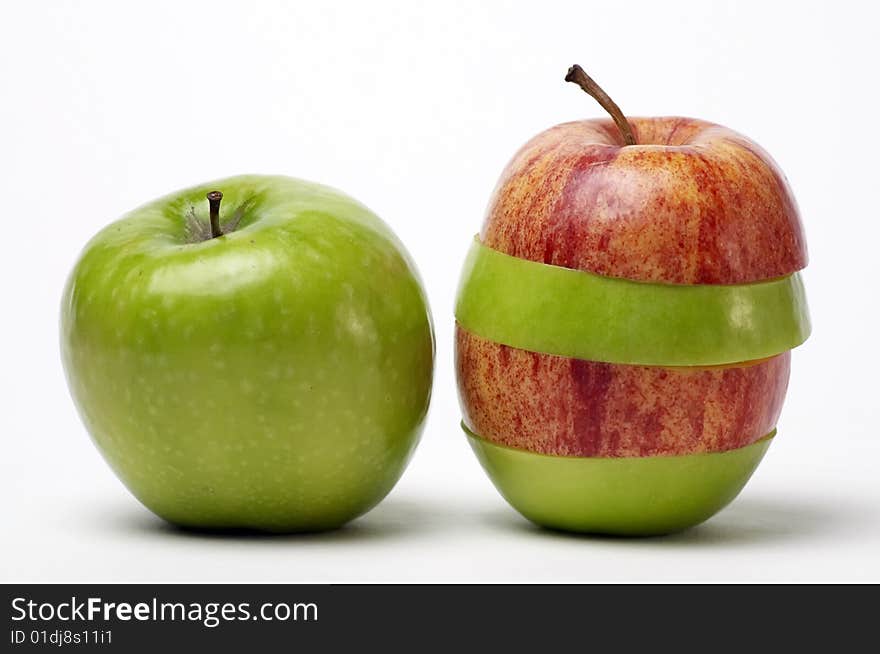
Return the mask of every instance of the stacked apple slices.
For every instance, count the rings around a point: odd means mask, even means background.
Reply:
[[[627,534],[667,533],[697,524],[717,512],[739,493],[767,450],[785,397],[790,369],[790,350],[806,340],[810,327],[800,270],[807,260],[798,212],[785,180],[765,153],[741,135],[708,123],[684,119],[629,119],[642,145],[620,146],[611,121],[582,121],[558,126],[535,137],[511,160],[494,194],[482,234],[474,242],[464,267],[456,308],[456,368],[465,431],[478,458],[501,494],[521,513],[538,524],[569,530]]]

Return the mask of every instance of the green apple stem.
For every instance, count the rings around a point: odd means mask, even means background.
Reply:
[[[209,202],[210,210],[210,218],[211,238],[221,237],[222,233],[220,226],[220,219],[219,210],[223,195],[221,191],[212,191],[207,194],[207,198]]]
[[[579,65],[575,64],[569,68],[564,81],[576,84],[599,103],[611,116],[621,133],[626,145],[633,145],[637,144],[631,125],[619,107],[604,91]]]

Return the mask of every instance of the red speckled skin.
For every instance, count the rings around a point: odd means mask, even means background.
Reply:
[[[783,276],[803,268],[807,262],[806,244],[797,206],[785,178],[768,154],[747,138],[721,126],[688,118],[629,118],[639,145],[623,147],[619,132],[611,120],[586,120],[562,124],[540,133],[523,146],[507,166],[491,198],[481,237],[487,246],[520,258],[627,279],[684,284],[725,284],[746,283]]]
[[[473,335],[456,324],[455,357],[459,395],[466,425],[472,432],[503,445],[551,455],[610,457],[667,455],[729,450],[747,445],[769,433],[776,425],[786,392],[790,368],[790,353],[746,364],[701,368],[667,368],[610,364],[537,353],[505,346]]]

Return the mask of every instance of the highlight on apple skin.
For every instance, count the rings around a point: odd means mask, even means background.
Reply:
[[[292,178],[250,175],[230,178],[176,192],[136,209],[95,236],[84,249],[68,280],[61,308],[61,354],[71,394],[94,443],[121,480],[144,505],[164,519],[184,527],[306,531],[337,527],[367,511],[388,493],[402,473],[420,437],[429,403],[433,373],[434,337],[427,301],[412,260],[389,228],[362,204],[331,188]]]
[[[460,298],[455,331],[455,363],[464,430],[480,462],[505,499],[526,517],[543,526],[575,531],[636,535],[674,532],[705,521],[734,498],[748,480],[773,438],[788,384],[790,361],[788,347],[746,349],[742,361],[729,361],[730,347],[710,344],[697,353],[701,366],[677,364],[685,356],[667,345],[687,341],[688,334],[664,334],[665,349],[648,366],[614,360],[614,352],[626,351],[625,342],[589,361],[569,352],[541,352],[494,341],[491,334],[502,333],[513,343],[539,343],[543,333],[566,334],[537,315],[516,322],[508,313],[493,319],[493,305],[517,306],[503,295],[518,292],[498,276],[480,280],[480,298],[490,297],[493,283],[499,300],[474,307],[473,297]],[[645,285],[639,292],[667,299],[697,284],[705,287],[727,314],[726,324],[751,327],[758,312],[779,307],[725,305],[723,290],[731,285],[761,285],[794,275],[807,264],[806,242],[797,205],[784,175],[765,151],[741,134],[705,121],[678,117],[628,118],[580,67],[573,66],[566,77],[597,99],[613,118],[563,123],[533,137],[512,157],[493,192],[479,238],[482,246],[522,260]],[[566,324],[606,314],[583,298],[573,303],[570,287],[555,298],[549,284],[540,302],[564,308]],[[803,342],[810,332],[806,303],[795,292],[784,312],[793,317],[789,347]],[[608,329],[631,335],[642,313],[634,310]],[[460,295],[473,288],[466,276],[460,286]],[[699,306],[692,317],[700,321]]]

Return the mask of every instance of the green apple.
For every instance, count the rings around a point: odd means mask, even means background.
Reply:
[[[429,403],[433,372],[434,340],[429,308],[413,263],[391,230],[363,205],[328,187],[286,177],[240,176],[180,191],[145,205],[105,228],[86,246],[64,290],[61,317],[62,358],[73,399],[97,447],[123,482],[144,505],[166,520],[183,526],[298,531],[337,527],[370,509],[387,494],[401,475],[419,438]]]

